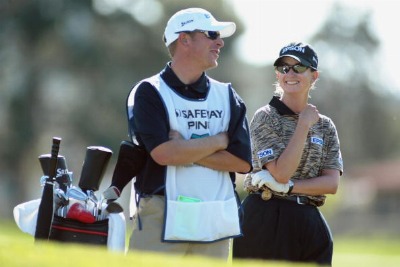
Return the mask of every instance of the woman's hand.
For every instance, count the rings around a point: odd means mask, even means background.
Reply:
[[[301,111],[301,112],[299,115],[299,123],[301,123],[307,125],[309,129],[310,128],[316,123],[317,123],[320,117],[320,115],[318,110],[315,105],[309,104]]]

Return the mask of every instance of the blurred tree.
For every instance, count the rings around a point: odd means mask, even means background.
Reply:
[[[85,154],[85,148],[90,145],[100,145],[108,147],[117,153],[120,141],[127,137],[125,102],[128,94],[134,83],[161,70],[169,59],[167,50],[162,41],[162,35],[167,21],[171,15],[180,9],[195,6],[208,9],[219,19],[236,21],[231,8],[223,1],[183,1],[131,0],[121,1],[99,0],[88,1],[72,0],[23,0],[19,1],[1,1],[0,6],[0,58],[2,62],[0,69],[0,121],[1,125],[0,176],[0,199],[3,204],[0,208],[0,217],[10,217],[10,208],[17,204],[40,196],[39,178],[42,174],[37,156],[50,153],[52,136],[58,136],[62,138],[60,153],[66,157],[69,170],[75,173],[74,185],[78,183],[80,171]],[[231,57],[231,40],[226,41],[221,60]],[[226,81],[231,73],[220,68],[213,72],[213,76],[225,77]],[[114,156],[109,167],[109,173],[112,169]]]
[[[397,141],[400,131],[400,122],[392,119],[400,114],[394,107],[398,105],[399,98],[386,94],[389,84],[381,83],[378,66],[380,66],[378,55],[379,41],[370,25],[371,21],[369,12],[346,8],[337,3],[325,23],[310,41],[316,48],[320,56],[320,64],[321,73],[316,92],[312,92],[312,101],[316,103],[320,110],[333,118],[338,129],[341,140],[342,151],[345,161],[354,165],[363,162],[382,160],[398,153],[400,145]]]
[[[126,138],[125,102],[127,94],[136,82],[162,69],[168,60],[168,53],[161,39],[167,19],[179,9],[196,6],[208,9],[219,19],[236,21],[238,28],[237,33],[231,38],[226,38],[219,62],[219,67],[210,71],[210,75],[220,80],[230,82],[247,103],[249,120],[253,116],[255,109],[268,102],[273,92],[274,73],[271,66],[258,68],[239,62],[233,53],[233,43],[243,28],[227,0],[212,1],[192,0],[96,0],[90,1],[68,0],[21,0],[0,2],[0,134],[1,141],[0,152],[0,217],[5,218],[11,216],[9,209],[17,204],[40,196],[39,179],[41,172],[37,156],[50,152],[52,136],[63,137],[60,153],[66,156],[68,166],[75,174],[74,184],[78,183],[80,170],[85,154],[85,148],[90,145],[100,145],[108,147],[116,153],[121,140]],[[320,55],[321,78],[311,99],[323,113],[333,118],[340,134],[345,167],[359,162],[377,160],[398,154],[400,143],[396,140],[400,133],[398,98],[384,93],[386,84],[378,80],[376,54],[379,44],[369,24],[369,14],[337,5],[332,11],[326,22],[310,42],[315,46]],[[114,155],[108,167],[109,175],[113,169]]]

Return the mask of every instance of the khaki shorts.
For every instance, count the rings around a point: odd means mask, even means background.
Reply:
[[[177,243],[161,242],[164,219],[164,209],[165,201],[164,196],[154,195],[155,196],[140,199],[139,211],[142,228],[140,231],[137,216],[135,216],[132,235],[131,235],[129,243],[129,248],[131,251],[140,250],[144,250],[156,252],[171,253],[183,256],[192,255],[196,255],[223,259],[227,260],[229,255],[230,239],[227,239],[210,243],[186,243],[188,242]]]

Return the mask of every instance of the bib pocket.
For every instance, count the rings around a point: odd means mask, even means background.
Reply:
[[[206,242],[210,242],[225,238],[234,237],[240,235],[239,219],[237,202],[235,196],[225,201],[190,202],[185,202],[173,200],[167,200],[167,212],[164,235],[164,241],[183,241]]]

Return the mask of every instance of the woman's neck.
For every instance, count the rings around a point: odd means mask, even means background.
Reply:
[[[300,113],[306,106],[308,103],[308,95],[305,97],[301,97],[297,95],[295,96],[289,95],[285,95],[285,94],[281,96],[280,100],[294,112],[296,113]]]

